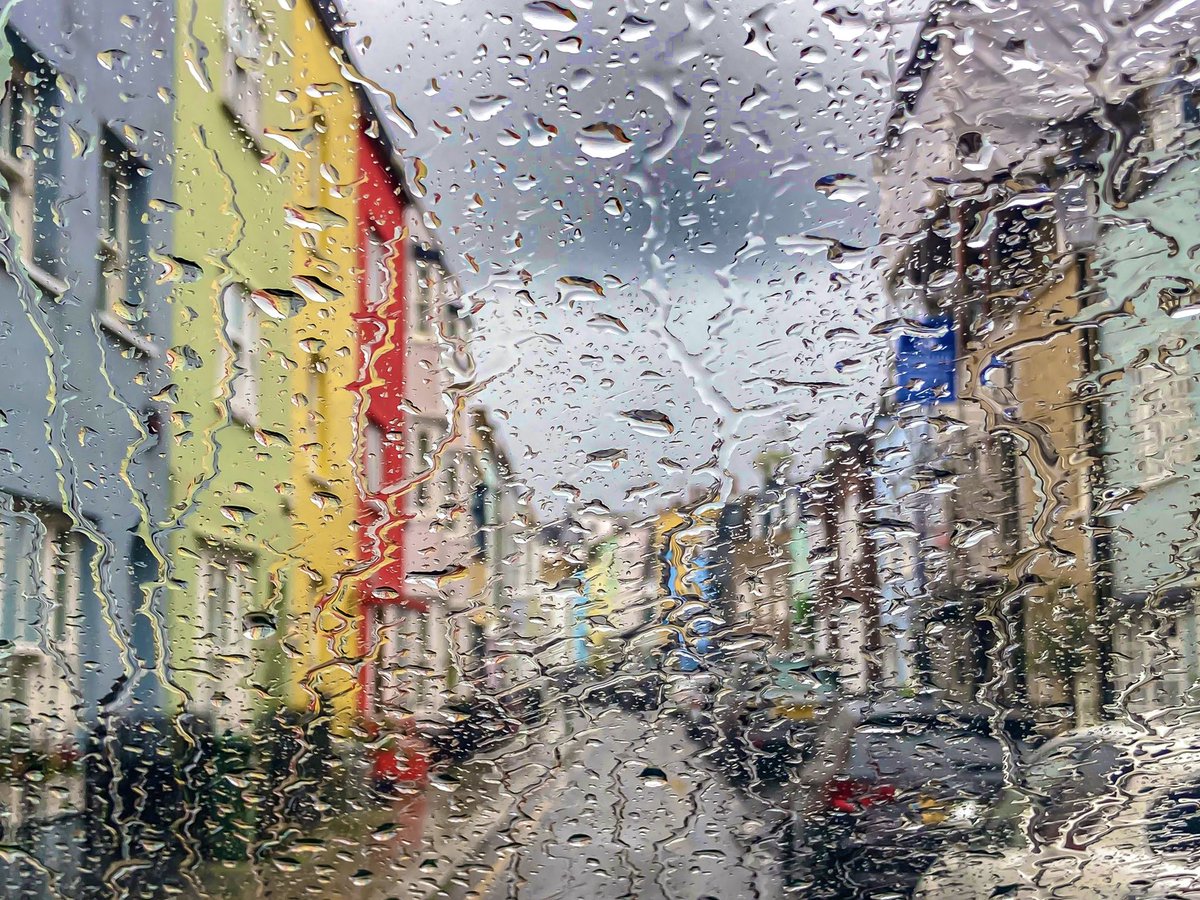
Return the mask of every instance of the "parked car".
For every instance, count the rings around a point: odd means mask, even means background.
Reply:
[[[1002,727],[998,732],[988,710],[949,705],[926,699],[876,703],[856,702],[843,705],[822,730],[799,773],[791,800],[798,817],[794,832],[797,843],[790,861],[798,876],[815,884],[812,895],[868,897],[911,890],[923,870],[949,841],[961,841],[982,824],[985,811],[1004,789],[1006,749],[1020,753],[1020,749]]]
[[[1018,785],[1008,790],[988,816],[983,830],[970,847],[956,848],[942,855],[923,876],[915,893],[920,900],[1053,897],[1065,900],[1100,897],[1129,898],[1176,898],[1200,896],[1200,728],[1183,726],[1149,734],[1132,728],[1109,725],[1071,733],[1050,742],[1032,755]]]
[[[744,718],[744,739],[755,753],[769,755],[773,761],[786,767],[803,763],[815,744],[823,722],[838,708],[838,679],[836,670],[805,660],[794,661],[779,660],[770,663],[771,681],[755,698],[756,702]]]
[[[520,731],[521,723],[497,698],[479,690],[463,693],[449,700],[437,720],[421,722],[418,727],[421,738],[430,746],[430,762],[434,765],[463,762],[480,753],[498,748]]]

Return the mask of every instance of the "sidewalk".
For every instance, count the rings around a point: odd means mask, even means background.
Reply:
[[[192,870],[196,890],[186,896],[217,896],[238,900],[267,896],[284,900],[319,897],[394,898],[429,900],[517,814],[561,777],[557,755],[565,745],[560,722],[552,724],[520,735],[488,759],[479,759],[433,777],[424,791],[396,798],[389,805],[331,819],[306,833],[292,830],[262,861],[228,863],[206,861]]]

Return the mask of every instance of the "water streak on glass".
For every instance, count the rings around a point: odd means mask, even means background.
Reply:
[[[429,900],[1169,898],[1200,896],[1200,225],[1200,12],[1190,0],[743,2],[739,0],[6,0],[0,13],[0,767],[0,896],[18,898],[399,898]]]

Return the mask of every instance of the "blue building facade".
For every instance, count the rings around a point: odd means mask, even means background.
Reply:
[[[1193,255],[1200,238],[1196,212],[1200,197],[1194,161],[1179,149],[1193,140],[1200,121],[1189,104],[1193,94],[1178,83],[1166,82],[1133,98],[1149,140],[1140,147],[1141,160],[1127,166],[1124,182],[1101,194],[1103,227],[1096,246],[1092,269],[1101,299],[1089,311],[1098,323],[1099,380],[1103,396],[1103,451],[1105,482],[1098,510],[1107,531],[1113,609],[1111,614],[1114,684],[1118,695],[1142,681],[1122,702],[1147,709],[1181,703],[1200,677],[1197,643],[1196,573],[1200,567],[1200,527],[1196,486],[1200,481],[1200,445],[1195,430],[1200,337],[1200,263]],[[1113,169],[1131,161],[1113,159],[1107,164]]]
[[[169,256],[174,18],[172,4],[134,0],[121,5],[48,1],[8,5],[3,37],[5,92],[0,112],[3,231],[0,253],[0,367],[6,390],[0,441],[0,561],[4,609],[0,619],[0,726],[5,742],[70,755],[86,745],[85,736],[108,716],[129,717],[156,706],[163,691],[157,601],[161,593],[160,556],[151,535],[166,511],[166,448],[160,444],[161,401],[168,396],[172,359],[186,364],[186,348],[172,348],[165,302],[173,274],[184,270]]]

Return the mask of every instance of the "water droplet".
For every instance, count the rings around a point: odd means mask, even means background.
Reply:
[[[253,612],[247,614],[243,620],[243,632],[248,639],[257,641],[265,639],[273,635],[276,630],[276,620],[272,614],[265,612]]]
[[[599,159],[607,159],[614,158],[628,151],[633,144],[620,127],[612,124],[601,122],[584,127],[576,139],[581,149],[586,155]]]
[[[468,113],[473,120],[480,122],[488,121],[504,110],[512,101],[503,95],[486,95],[473,98],[468,105]]]
[[[522,14],[525,21],[534,27],[544,31],[557,32],[564,32],[571,31],[578,22],[577,16],[571,11],[549,0],[537,0],[537,2],[527,4]]]

